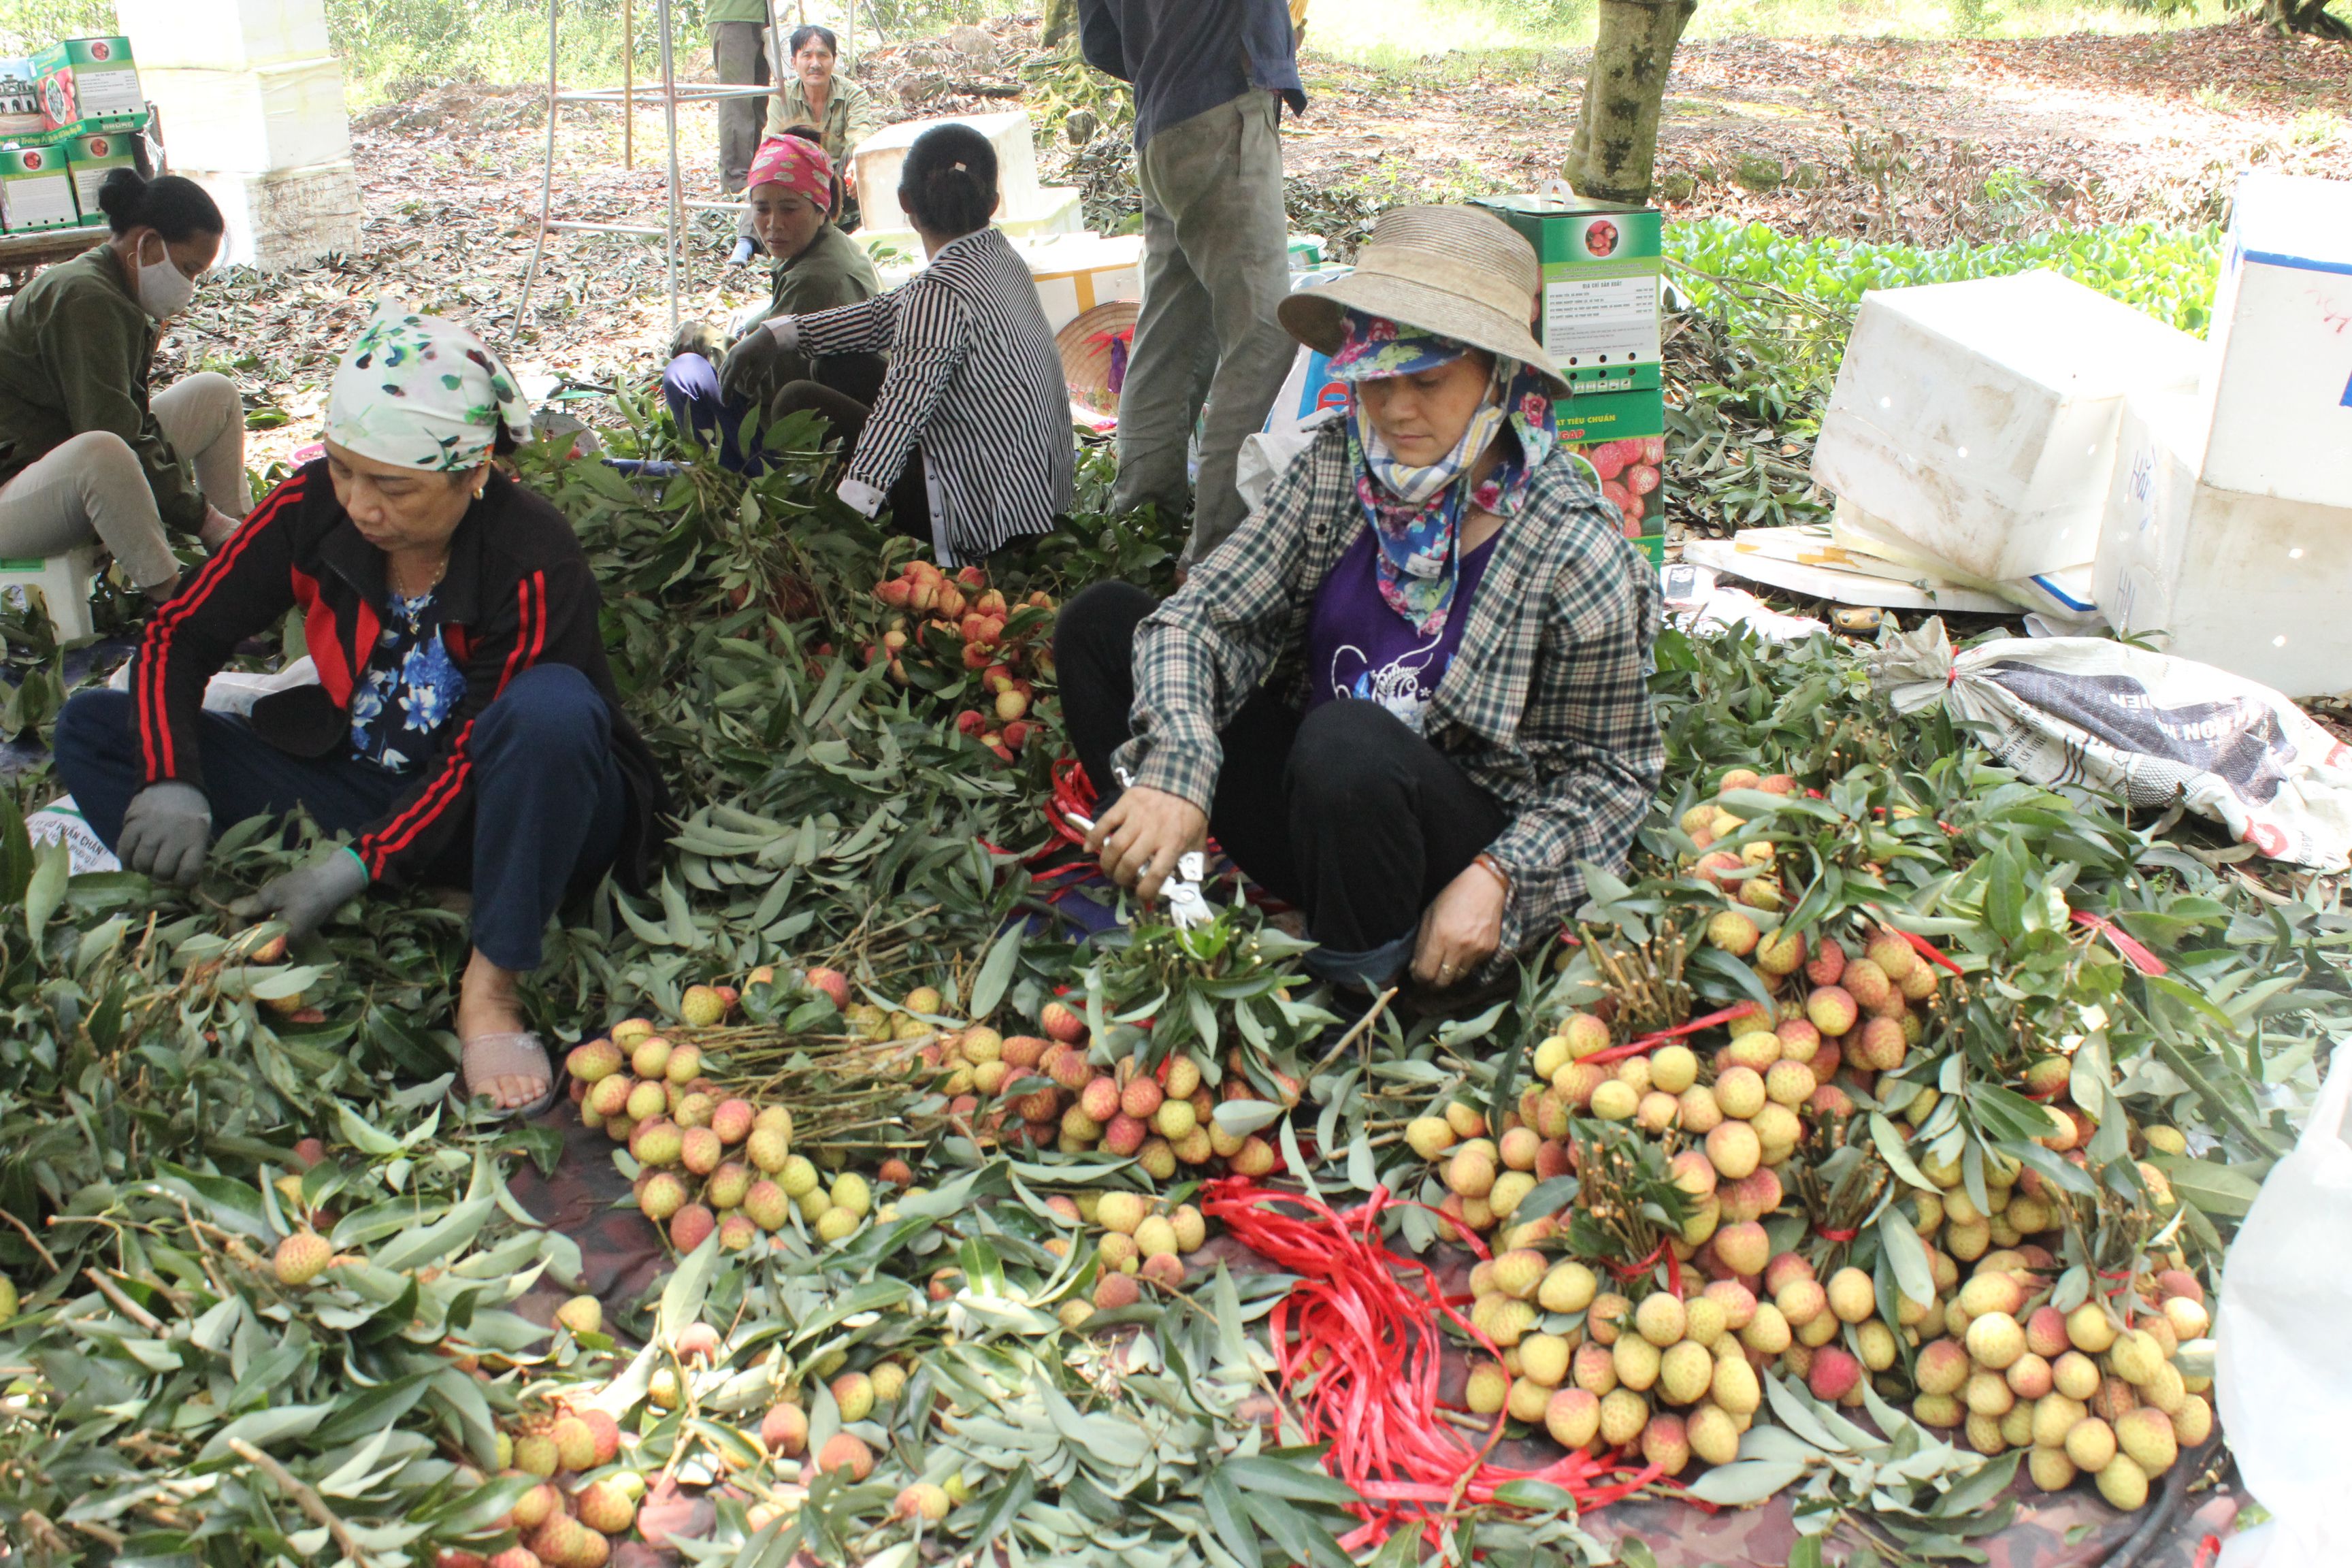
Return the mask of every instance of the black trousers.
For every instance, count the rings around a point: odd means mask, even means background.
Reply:
[[[1499,805],[1439,751],[1377,703],[1331,700],[1301,716],[1270,690],[1260,689],[1219,735],[1224,754],[1210,812],[1209,830],[1244,873],[1277,897],[1304,910],[1310,935],[1335,958],[1358,958],[1389,949],[1371,976],[1383,984],[1410,955],[1423,911],[1503,830],[1508,819]],[[1074,746],[1106,808],[1118,792],[1109,756],[1131,733],[1134,631],[1157,603],[1149,594],[1126,583],[1090,586],[1067,603],[1057,618],[1055,649],[1062,707]]]
[[[874,392],[864,400],[814,380],[794,381],[780,388],[769,405],[768,416],[771,425],[795,412],[813,409],[828,422],[845,454],[853,453],[870,416],[872,396],[879,393],[880,361],[874,363]],[[919,449],[910,453],[899,476],[887,493],[890,531],[929,543],[932,538],[929,497]],[[856,356],[862,373],[866,356]]]

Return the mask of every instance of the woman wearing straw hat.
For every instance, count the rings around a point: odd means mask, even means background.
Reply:
[[[1585,898],[1582,865],[1621,866],[1664,767],[1644,670],[1661,612],[1656,579],[1581,463],[1557,445],[1551,399],[1565,384],[1531,332],[1539,272],[1533,250],[1495,216],[1468,207],[1412,206],[1382,216],[1349,277],[1284,300],[1280,321],[1350,385],[1350,408],[1274,482],[1264,511],[1197,565],[1181,591],[1163,604],[1123,583],[1097,585],[1066,606],[1055,636],[1063,702],[1076,752],[1106,799],[1087,844],[1113,879],[1151,899],[1179,858],[1213,834],[1244,871],[1274,895],[1301,906],[1318,947],[1308,965],[1328,979],[1377,990],[1411,978],[1441,991],[1554,932]]]

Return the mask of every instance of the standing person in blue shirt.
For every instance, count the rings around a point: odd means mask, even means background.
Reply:
[[[1079,0],[1083,53],[1090,65],[1133,84],[1144,225],[1143,299],[1120,403],[1116,510],[1156,503],[1164,514],[1181,515],[1188,489],[1187,445],[1205,397],[1209,409],[1185,564],[1198,562],[1238,527],[1247,513],[1234,479],[1243,438],[1260,428],[1292,361],[1294,345],[1276,320],[1276,307],[1288,291],[1287,229],[1277,123],[1283,103],[1302,113],[1306,103],[1296,62],[1296,37],[1285,0]],[[1206,376],[1201,346],[1215,344],[1214,374]]]

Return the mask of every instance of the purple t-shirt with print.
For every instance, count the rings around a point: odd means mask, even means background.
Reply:
[[[1444,624],[1435,637],[1424,637],[1388,605],[1379,591],[1374,536],[1368,526],[1341,557],[1318,592],[1309,625],[1309,710],[1338,698],[1375,700],[1420,733],[1427,707],[1457,649],[1494,543],[1492,537],[1462,558],[1456,588]]]

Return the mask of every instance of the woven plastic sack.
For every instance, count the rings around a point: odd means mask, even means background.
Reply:
[[[1891,635],[1867,656],[1874,686],[1906,715],[1942,701],[1954,721],[1973,726],[1988,748],[2030,782],[2104,791],[2134,806],[2161,809],[2178,801],[2273,858],[2334,871],[2352,866],[2352,752],[2281,693],[2210,666],[2100,638],[1997,638],[1955,654],[1938,616],[1908,633]]]
[[[2352,1342],[2344,1331],[2352,1320],[2352,1145],[2345,1138],[2344,1118],[2352,1096],[2352,1061],[2333,1064],[2296,1148],[2269,1173],[2227,1257],[2217,1319],[2216,1400],[2221,1423],[2248,1489],[2273,1514],[2273,1522],[2233,1538],[2221,1558],[2221,1568],[2338,1568],[2352,1562]]]

